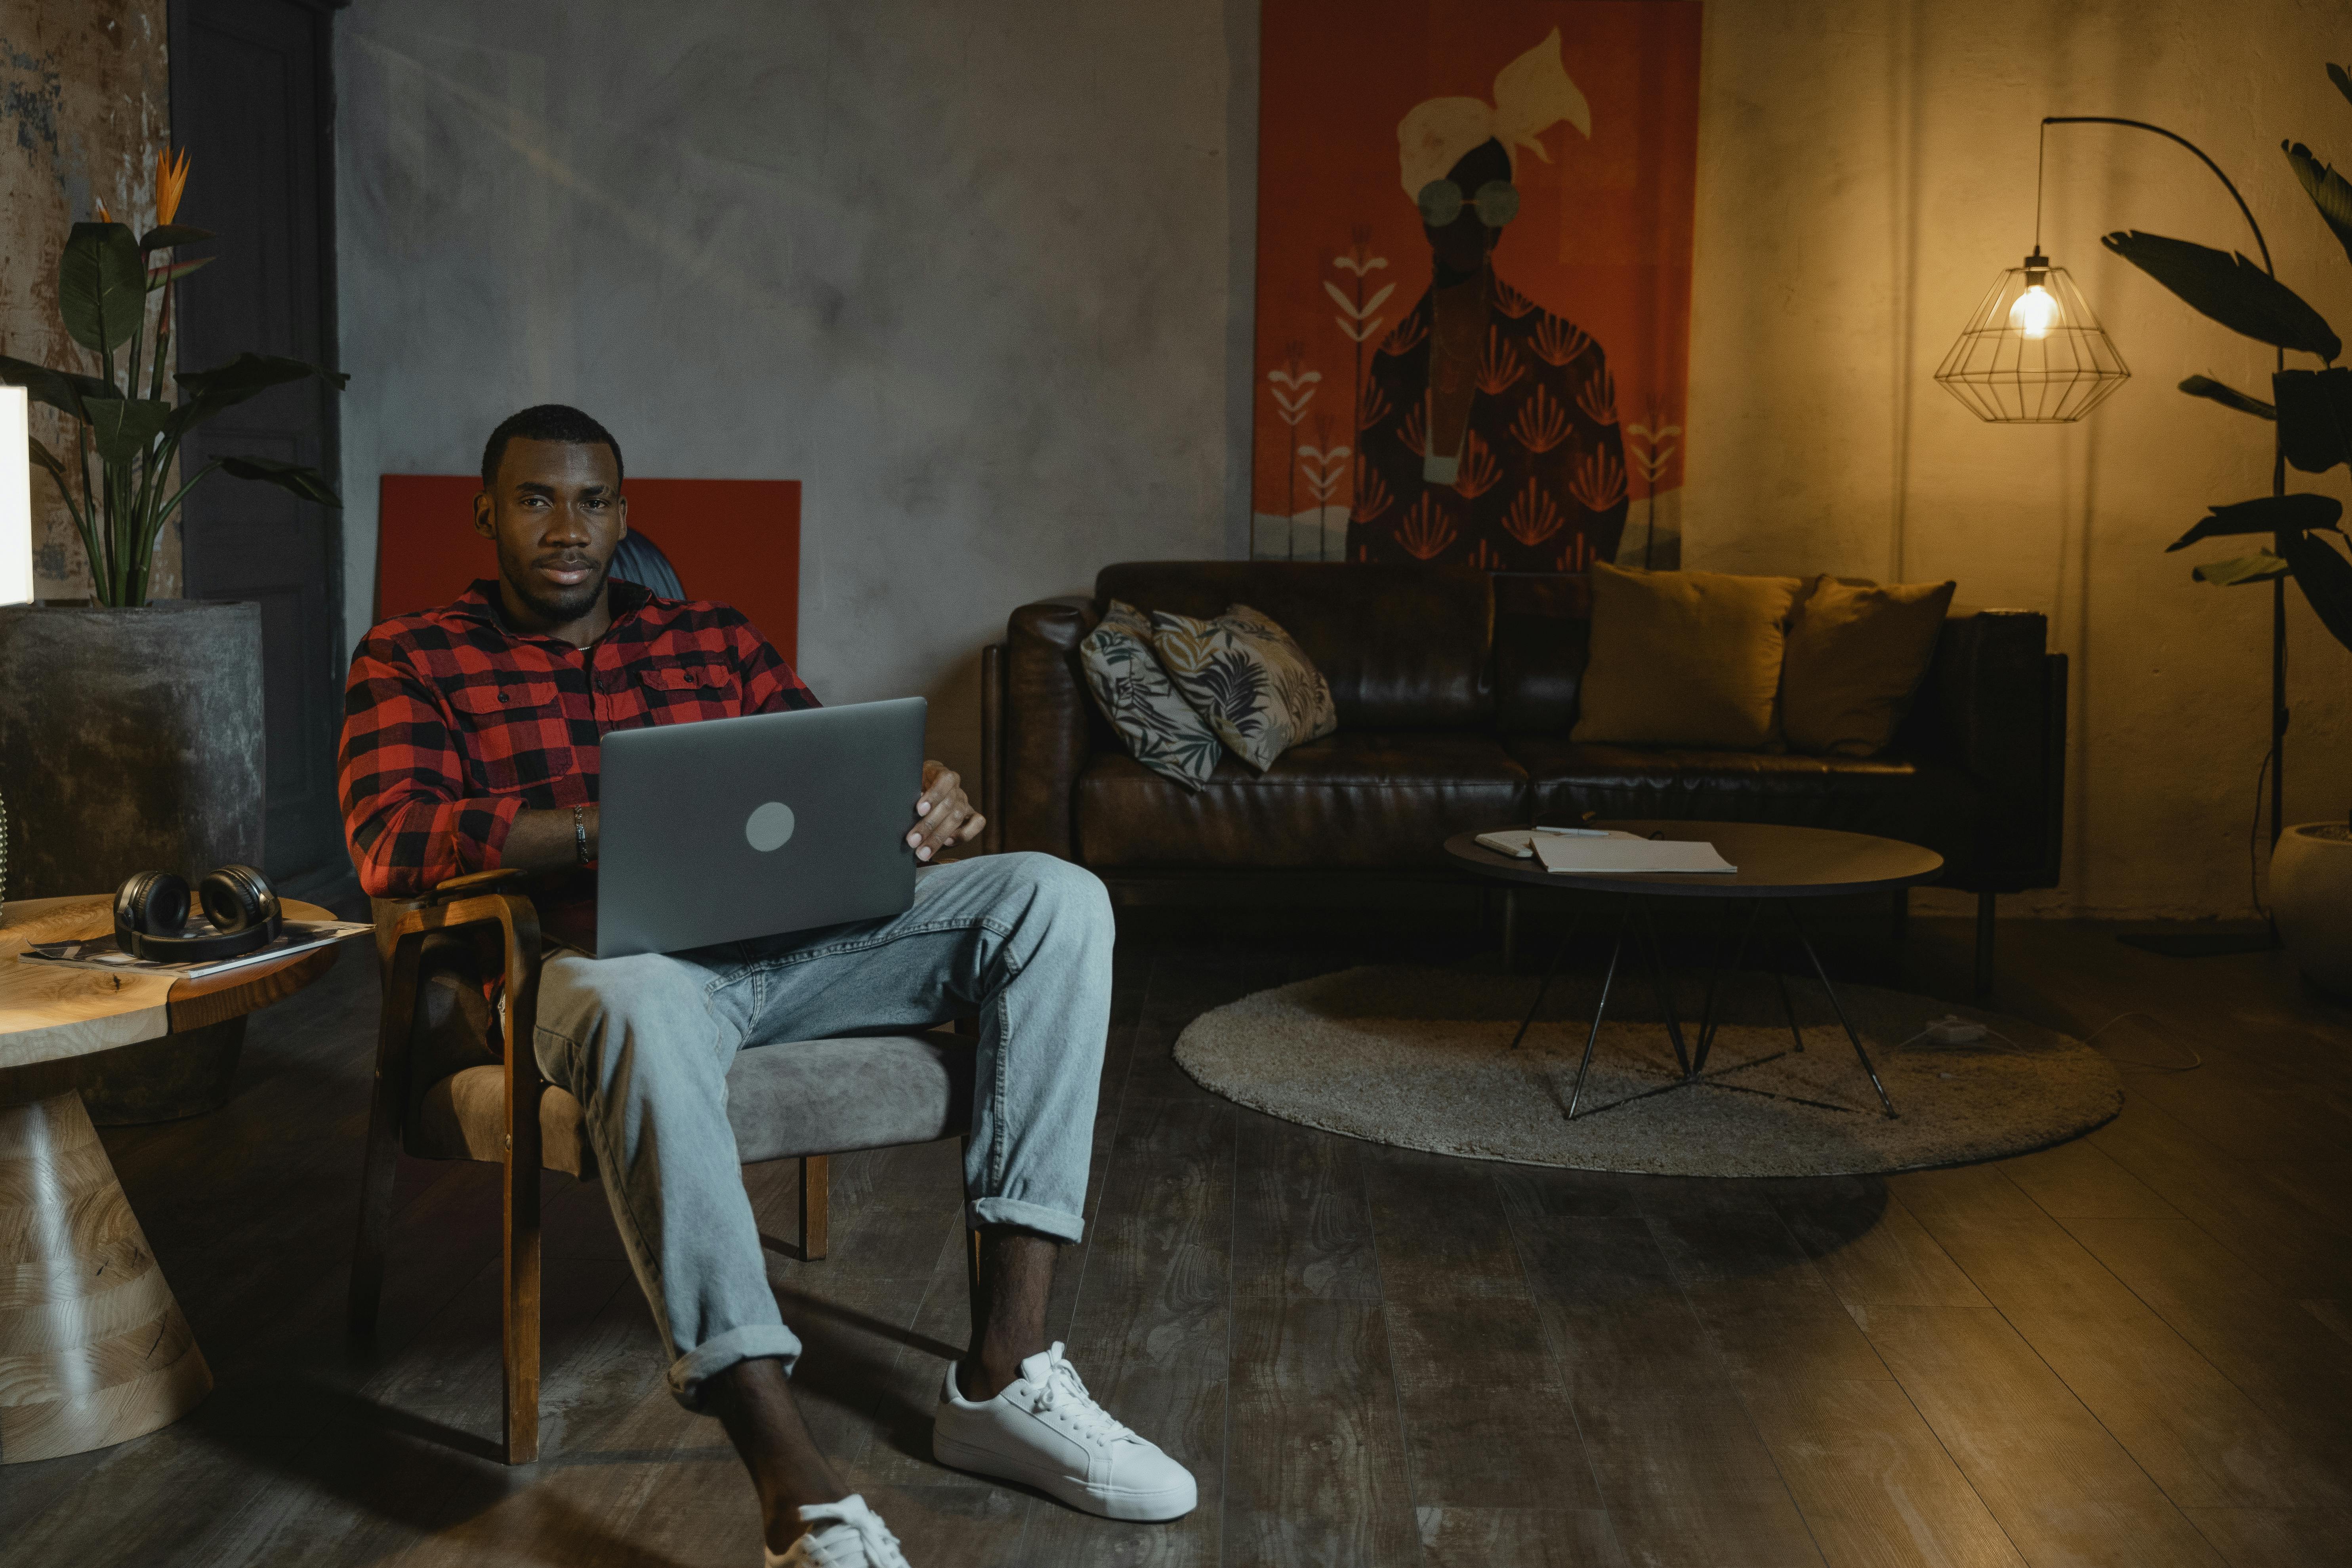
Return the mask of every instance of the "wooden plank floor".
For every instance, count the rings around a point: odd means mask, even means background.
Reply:
[[[815,1430],[926,1568],[1124,1564],[1778,1568],[1778,1564],[2291,1568],[2352,1562],[2352,1009],[2309,994],[2276,955],[2168,961],[2120,945],[2095,925],[2006,926],[2000,1005],[2083,1034],[2128,1064],[2122,1117],[2074,1144],[1992,1165],[1878,1179],[1747,1182],[1637,1178],[1453,1161],[1334,1137],[1241,1110],[1196,1089],[1171,1063],[1172,1041],[1198,1012],[1268,984],[1434,943],[1126,940],[1095,1150],[1089,1242],[1065,1256],[1052,1328],[1111,1408],[1194,1467],[1202,1507],[1169,1526],[1112,1525],[932,1465],[928,1415],[965,1326],[955,1153],[950,1144],[836,1160],[833,1258],[810,1266],[771,1246],[773,1284],[809,1351],[797,1384]],[[664,1392],[656,1337],[595,1188],[550,1181],[543,1459],[517,1470],[497,1464],[496,1209],[489,1169],[404,1163],[384,1325],[372,1346],[347,1345],[340,1326],[375,1002],[373,972],[356,952],[313,991],[255,1020],[238,1096],[217,1115],[107,1135],[124,1184],[219,1379],[215,1394],[177,1426],[105,1452],[0,1470],[0,1562],[15,1564],[755,1564],[751,1494],[714,1423],[682,1413]],[[1855,973],[1964,998],[1966,931],[1920,920],[1901,959],[1849,952]],[[746,1173],[765,1231],[791,1235],[794,1174],[787,1165]]]

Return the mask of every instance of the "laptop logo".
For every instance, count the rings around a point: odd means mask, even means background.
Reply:
[[[744,835],[751,847],[761,852],[771,852],[783,846],[793,836],[795,826],[794,814],[789,806],[781,802],[771,801],[759,806],[751,813],[744,826]]]

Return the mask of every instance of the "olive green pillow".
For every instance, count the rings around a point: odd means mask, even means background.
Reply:
[[[1580,693],[1580,718],[1571,734],[1576,742],[1761,750],[1779,740],[1775,711],[1780,685],[1785,627],[1801,580],[1709,573],[1632,571],[1596,562],[1591,571],[1591,608],[1588,665]]]
[[[1784,655],[1781,689],[1782,731],[1791,751],[1867,758],[1887,748],[1926,673],[1954,593],[1955,583],[1879,585],[1847,582],[1825,575],[1815,580],[1794,617]]]

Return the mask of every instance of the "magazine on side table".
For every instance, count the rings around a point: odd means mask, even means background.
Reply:
[[[171,963],[140,958],[122,952],[113,933],[85,940],[30,944],[19,953],[20,961],[51,967],[89,969],[121,973],[159,974],[178,978],[200,978],[299,953],[373,931],[372,925],[359,921],[284,921],[280,936],[262,947],[245,953],[205,962]],[[185,934],[195,937],[215,934],[207,922],[193,923]]]

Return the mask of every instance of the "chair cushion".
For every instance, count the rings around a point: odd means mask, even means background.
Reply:
[[[920,1143],[970,1128],[973,1050],[970,1040],[944,1034],[822,1039],[755,1047],[739,1052],[728,1074],[729,1118],[742,1163]],[[409,1152],[420,1157],[500,1163],[504,1135],[503,1067],[465,1068],[427,1089],[405,1142]],[[597,1169],[579,1101],[566,1090],[551,1085],[541,1098],[542,1165],[589,1179]]]
[[[1615,819],[1685,819],[1765,822],[1865,833],[1925,846],[1946,857],[1948,878],[1976,863],[1987,810],[1982,787],[1956,768],[1897,757],[1856,758],[1742,752],[1655,749],[1577,743],[1565,736],[1513,736],[1507,744],[1529,774],[1534,821],[1573,824],[1587,811]]]
[[[1197,794],[1189,793],[1121,755],[1097,755],[1080,778],[1077,790],[1077,837],[1083,862],[1090,867],[1381,868],[1446,865],[1442,842],[1455,832],[1504,826],[1525,820],[1526,773],[1492,735],[1460,731],[1342,731],[1288,751],[1260,775],[1228,756]]]
[[[1781,724],[1789,745],[1794,752],[1870,757],[1886,749],[1928,668],[1957,584],[1878,584],[1849,583],[1823,574],[1810,586],[1788,634],[1781,674]]]

